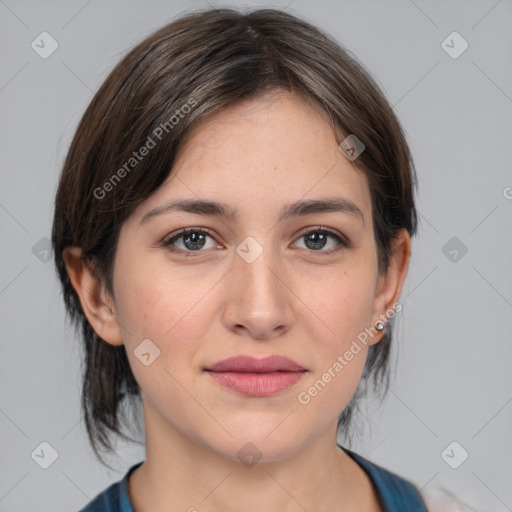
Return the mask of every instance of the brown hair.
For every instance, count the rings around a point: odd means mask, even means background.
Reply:
[[[379,272],[388,268],[392,240],[403,227],[413,236],[417,230],[417,220],[414,202],[415,170],[407,143],[398,120],[376,83],[357,61],[332,38],[307,22],[280,10],[262,9],[245,13],[223,8],[192,12],[165,26],[136,46],[115,66],[94,97],[81,119],[64,164],[56,196],[52,238],[56,268],[61,282],[66,310],[76,328],[80,326],[84,352],[82,406],[89,440],[99,460],[98,446],[113,451],[110,436],[113,432],[124,437],[119,420],[123,398],[138,402],[140,389],[131,372],[124,345],[114,346],[101,339],[92,328],[84,314],[63,262],[62,252],[68,246],[82,247],[84,261],[92,266],[113,297],[112,271],[120,228],[138,203],[148,198],[169,176],[178,150],[198,122],[225,107],[275,89],[292,91],[310,99],[327,113],[338,141],[354,133],[366,149],[353,163],[366,174],[370,190]],[[359,389],[338,419],[338,426],[347,429],[362,386],[372,377],[375,388],[387,389],[392,326],[388,324],[381,342],[371,345]],[[157,143],[140,160],[137,156],[151,141]]]

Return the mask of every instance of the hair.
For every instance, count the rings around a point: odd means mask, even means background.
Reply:
[[[82,259],[96,274],[113,298],[113,267],[120,229],[135,207],[157,190],[171,172],[178,151],[197,123],[228,106],[277,90],[293,92],[313,103],[328,114],[337,143],[353,133],[366,147],[353,164],[366,175],[371,197],[373,225],[380,273],[388,269],[393,239],[403,227],[411,236],[416,233],[417,221],[413,189],[417,184],[413,161],[402,128],[391,107],[373,79],[360,63],[327,34],[300,18],[277,9],[263,9],[241,12],[223,7],[191,12],[156,31],[126,54],[110,73],[83,114],[64,162],[56,195],[52,234],[55,264],[61,284],[67,314],[75,328],[80,328],[83,352],[81,404],[90,443],[100,461],[99,447],[112,453],[111,434],[122,436],[121,405],[128,399],[134,405],[140,397],[140,388],[131,371],[124,345],[113,346],[99,337],[88,322],[66,270],[62,253],[65,248],[75,246],[82,248]],[[393,327],[389,323],[380,342],[370,346],[360,385],[338,419],[338,429],[347,432],[354,408],[368,382],[372,382],[375,390],[386,391],[389,385],[389,359]]]

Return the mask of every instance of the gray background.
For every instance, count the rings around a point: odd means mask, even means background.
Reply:
[[[512,273],[510,268],[512,249],[512,30],[512,4],[511,0],[453,1],[402,0],[366,1],[289,0],[267,4],[229,2],[220,4],[209,0],[210,5],[251,7],[261,5],[286,8],[325,29],[359,58],[381,85],[407,132],[419,174],[420,233],[414,240],[411,267],[402,297],[403,310],[397,318],[396,377],[382,406],[369,404],[367,424],[353,447],[357,452],[408,478],[427,493],[444,487],[477,510],[512,511],[512,388],[511,363]],[[137,42],[184,11],[207,7],[206,1],[30,1],[0,0],[1,77],[0,82],[1,177],[0,200],[0,296],[2,355],[0,359],[0,512],[75,511],[145,457],[143,448],[119,442],[118,458],[109,460],[116,471],[107,470],[94,457],[88,445],[80,412],[80,354],[77,338],[65,324],[63,305],[53,265],[46,252],[58,175],[76,125],[87,104],[114,64]],[[42,31],[48,31],[60,46],[48,59],[42,59],[30,46]],[[453,470],[440,455],[453,440],[469,453],[469,459]],[[448,55],[440,43],[456,30],[470,45],[457,59]],[[59,454],[51,466],[43,470],[31,455],[44,440]],[[462,457],[460,447],[449,453],[452,464]],[[459,40],[450,45],[461,48]]]

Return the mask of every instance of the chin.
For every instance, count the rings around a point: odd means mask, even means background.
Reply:
[[[232,438],[224,436],[222,443],[219,443],[219,438],[212,440],[211,448],[218,453],[232,460],[241,462],[249,466],[257,462],[271,462],[285,460],[293,455],[297,452],[306,444],[306,440],[295,436],[285,429],[279,431],[279,426],[273,433],[269,434],[272,429],[260,429],[256,428],[243,430],[244,434],[237,435]]]

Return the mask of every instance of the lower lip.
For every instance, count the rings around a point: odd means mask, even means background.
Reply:
[[[295,384],[300,380],[304,373],[295,371],[286,372],[284,371],[265,373],[222,372],[218,372],[208,371],[211,377],[224,386],[244,395],[258,397],[271,396]]]

